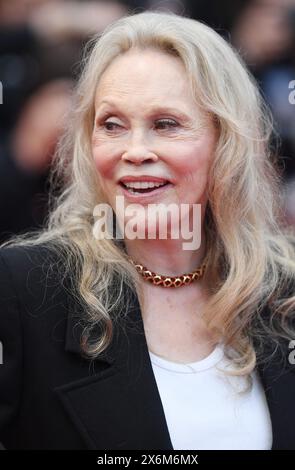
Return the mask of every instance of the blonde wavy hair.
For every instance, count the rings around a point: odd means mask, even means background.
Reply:
[[[188,83],[197,102],[213,116],[219,128],[219,139],[208,181],[208,204],[204,221],[208,262],[205,281],[210,287],[210,296],[203,315],[216,338],[223,338],[228,356],[238,365],[235,374],[248,376],[255,366],[266,334],[277,348],[281,338],[294,339],[294,330],[288,320],[294,318],[295,302],[295,237],[282,226],[281,178],[270,144],[273,127],[271,117],[254,81],[236,51],[212,29],[198,21],[168,13],[145,12],[121,18],[109,26],[102,34],[93,38],[86,49],[81,76],[77,86],[67,131],[60,143],[52,165],[51,176],[50,213],[45,227],[40,231],[15,237],[1,246],[45,244],[57,252],[59,266],[72,280],[71,293],[83,306],[85,312],[84,349],[90,357],[95,358],[108,347],[112,339],[115,320],[128,311],[128,303],[134,294],[141,296],[137,273],[129,261],[123,243],[110,239],[98,240],[93,236],[93,208],[98,204],[105,201],[100,189],[91,149],[91,139],[94,117],[94,96],[101,76],[113,59],[131,49],[154,48],[180,58],[187,72]],[[92,334],[98,323],[101,327],[101,336],[93,338]],[[262,313],[267,306],[272,314],[265,319]]]

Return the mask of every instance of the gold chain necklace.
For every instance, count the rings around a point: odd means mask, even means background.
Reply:
[[[175,287],[177,288],[182,286],[191,284],[192,282],[200,279],[203,275],[205,271],[207,262],[205,262],[197,269],[190,273],[185,274],[178,276],[170,277],[172,276],[166,276],[152,272],[142,265],[135,262],[130,258],[129,258],[131,262],[135,267],[144,280],[148,281],[155,285],[167,288],[171,287]]]

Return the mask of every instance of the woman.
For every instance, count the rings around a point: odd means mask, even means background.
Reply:
[[[100,38],[95,38],[79,84],[68,133],[60,146],[55,162],[53,182],[62,190],[54,194],[54,204],[47,228],[40,233],[14,239],[1,247],[1,340],[3,344],[0,387],[0,437],[7,448],[62,449],[295,449],[293,393],[295,389],[295,375],[289,341],[294,338],[294,238],[280,231],[279,180],[270,156],[269,143],[271,124],[256,87],[237,55],[214,31],[197,21],[168,14],[145,12],[121,19],[109,27]],[[116,225],[97,223],[96,216],[109,206]],[[198,243],[187,246],[187,234],[192,227]],[[168,218],[170,207],[184,208],[175,219]],[[167,234],[161,237],[161,223],[165,217]],[[160,220],[154,217],[160,205],[164,211]],[[188,229],[175,236],[177,226]]]

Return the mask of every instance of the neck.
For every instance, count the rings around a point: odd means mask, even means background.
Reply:
[[[153,240],[145,239],[125,240],[126,251],[132,260],[144,266],[155,273],[167,276],[176,276],[191,272],[198,268],[203,262],[205,254],[205,240],[203,235],[201,246],[196,250],[184,250],[182,246],[182,240],[175,240],[171,239],[167,240],[157,239]]]

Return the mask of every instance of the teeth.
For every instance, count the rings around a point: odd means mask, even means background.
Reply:
[[[146,182],[127,182],[129,183],[124,183],[126,187],[135,189],[139,189],[156,188],[162,186],[167,183]]]

